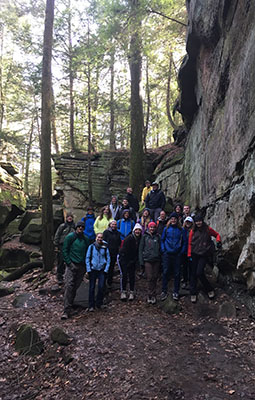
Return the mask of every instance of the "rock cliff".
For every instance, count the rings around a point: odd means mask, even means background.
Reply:
[[[248,287],[251,293],[255,290],[255,156],[255,67],[255,3],[249,0],[188,0],[187,7],[189,20],[187,34],[187,53],[180,70],[179,75],[181,90],[180,110],[186,125],[189,130],[182,167],[179,166],[179,177],[178,196],[195,207],[205,210],[208,223],[222,234],[225,257],[223,269],[239,269],[246,278]]]

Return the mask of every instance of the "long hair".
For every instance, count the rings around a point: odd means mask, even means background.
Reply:
[[[104,215],[104,211],[107,209],[108,209],[107,216],[107,218],[109,221],[112,216],[111,210],[110,209],[108,205],[107,205],[103,207],[102,208],[100,211],[99,219],[102,220]]]
[[[208,224],[203,221],[203,223],[200,229],[200,230],[204,230],[203,231],[210,229],[209,228]],[[196,224],[197,223],[194,223],[192,228],[193,232],[197,231],[199,229]]]
[[[181,231],[182,227],[181,224],[178,218],[177,223],[178,224],[176,224],[179,230],[180,229]],[[170,219],[169,219],[166,224],[166,228],[168,229],[171,224],[170,223]]]

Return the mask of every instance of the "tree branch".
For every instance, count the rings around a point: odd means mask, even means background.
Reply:
[[[187,24],[184,23],[168,16],[164,14],[153,9],[149,9],[149,12],[154,13],[163,17],[179,24],[183,26],[187,27]]]

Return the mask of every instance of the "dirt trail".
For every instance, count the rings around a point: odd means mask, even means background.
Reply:
[[[216,316],[219,304],[223,299],[233,301],[218,288],[216,301],[191,304],[188,296],[181,297],[182,312],[178,315],[172,316],[163,313],[158,306],[147,305],[145,301],[145,280],[138,281],[138,295],[133,303],[120,303],[118,290],[113,291],[107,310],[89,313],[84,310],[67,321],[60,321],[63,301],[61,292],[55,295],[36,296],[40,299],[35,308],[15,309],[11,304],[15,295],[2,298],[0,304],[0,326],[1,342],[0,365],[0,399],[6,400],[23,399],[52,400],[91,399],[120,400],[124,399],[213,400],[238,399],[255,400],[255,348],[254,331],[255,323],[249,317],[244,307],[237,303],[237,318],[232,320],[219,320]],[[24,322],[30,323],[37,329],[45,344],[45,351],[38,357],[19,356],[14,349],[15,328]],[[72,339],[69,346],[63,347],[50,343],[49,332],[53,326],[62,326]],[[18,283],[17,293],[30,290],[23,277]],[[56,277],[50,275],[51,285]]]

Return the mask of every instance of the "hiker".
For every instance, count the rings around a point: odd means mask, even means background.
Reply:
[[[109,206],[111,211],[113,220],[118,221],[116,220],[120,219],[121,208],[119,204],[118,203],[118,197],[114,195],[113,195],[111,199],[111,202]]]
[[[83,221],[79,221],[75,227],[75,231],[67,235],[64,241],[63,248],[63,257],[65,262],[67,266],[65,277],[64,309],[64,312],[61,319],[66,319],[70,317],[70,315],[77,289],[78,289],[83,279],[84,275],[86,271],[85,264],[85,258],[87,250],[89,245],[89,241],[87,237],[83,233],[85,225]]]
[[[174,281],[173,300],[179,300],[180,276],[181,255],[183,251],[184,244],[183,243],[183,229],[179,223],[179,215],[173,211],[170,215],[169,220],[163,232],[161,239],[162,263],[162,267],[163,271],[162,276],[162,287],[161,300],[164,301],[167,297],[167,293],[168,283],[170,279],[171,268],[174,272]]]
[[[96,218],[94,212],[94,210],[92,206],[87,207],[87,211],[86,216],[81,219],[85,224],[84,232],[85,236],[89,239],[89,242],[90,244],[94,242],[96,236],[95,233],[94,229],[94,225]]]
[[[183,208],[182,223],[184,223],[184,222],[187,217],[191,217],[191,209],[189,205],[184,205]]]
[[[63,284],[63,278],[65,271],[65,263],[64,261],[62,249],[63,249],[63,244],[65,239],[68,234],[75,231],[75,224],[73,218],[73,214],[69,212],[69,213],[66,214],[66,218],[65,223],[60,224],[55,234],[54,239],[54,244],[56,248],[57,256],[57,279],[59,284]]]
[[[136,219],[136,214],[134,210],[130,205],[126,197],[122,200],[122,204],[120,208],[120,216],[119,220],[120,219],[124,216],[123,215],[124,210],[129,210],[129,215],[131,219],[135,222],[137,218]]]
[[[157,280],[159,275],[161,252],[161,241],[160,236],[157,232],[157,226],[155,222],[150,222],[148,226],[148,230],[144,234],[141,239],[139,247],[139,260],[140,266],[145,266],[145,270],[148,287],[148,295],[147,300],[148,304],[156,304],[156,292]]]
[[[212,236],[216,238],[217,248],[221,248],[221,238],[218,232],[217,232],[207,225],[204,221],[203,216],[199,214],[194,217],[194,221],[195,223],[193,229],[189,232],[188,247],[188,257],[190,257],[191,264],[190,287],[191,302],[194,303],[197,301],[197,279],[199,279],[203,286],[209,298],[210,299],[214,299],[215,293],[211,285],[207,279],[204,270],[207,263],[211,259],[214,248],[214,244],[211,238]]]
[[[87,271],[89,275],[89,311],[92,312],[95,310],[95,306],[99,309],[103,307],[104,289],[105,277],[108,272],[110,264],[110,255],[109,251],[107,247],[107,243],[103,241],[103,233],[97,233],[95,242],[89,246],[86,257],[86,265]],[[97,295],[95,301],[95,291],[96,281],[98,281],[98,288]]]
[[[130,213],[128,209],[127,209],[123,211],[123,217],[119,220],[117,222],[117,228],[120,233],[121,240],[123,241],[132,231],[135,225],[134,221],[130,218]]]
[[[130,290],[128,300],[132,301],[136,297],[134,292],[135,288],[135,277],[136,265],[138,261],[140,240],[141,238],[142,228],[140,224],[136,223],[131,234],[126,237],[121,248],[118,260],[118,264],[120,269],[120,274],[121,278],[120,282],[121,286],[121,295],[120,297],[122,301],[127,301],[127,283],[129,279],[129,286]]]
[[[181,204],[179,203],[177,203],[174,208],[174,213],[175,211],[178,215],[178,221],[181,223],[179,224],[183,224],[183,219],[182,221],[183,213],[183,209]]]
[[[108,288],[111,288],[113,280],[114,271],[114,267],[117,259],[117,255],[118,255],[121,243],[121,238],[120,233],[117,229],[117,222],[114,220],[109,223],[109,227],[103,232],[103,240],[107,243],[110,255],[110,265],[107,277],[107,282]]]
[[[148,224],[152,221],[150,215],[150,210],[146,208],[143,211],[142,215],[139,221],[139,222],[142,227],[142,236],[145,233],[148,227]]]
[[[100,214],[96,219],[94,225],[94,230],[96,235],[99,233],[103,233],[106,228],[107,230],[109,223],[109,222],[113,220],[110,209],[108,205],[107,205],[103,207],[102,206],[100,213]]]
[[[165,228],[168,221],[168,219],[166,215],[166,213],[163,209],[160,213],[160,214],[156,222],[157,226],[157,232],[161,235],[162,235],[164,228]]]
[[[129,204],[133,209],[136,215],[136,220],[139,219],[139,213],[138,215],[139,207],[139,202],[137,198],[133,193],[133,189],[130,187],[128,187],[126,191],[127,191],[126,196],[125,196],[128,201]]]
[[[145,200],[147,196],[152,189],[151,182],[148,180],[146,180],[145,183],[145,187],[143,189],[141,197],[141,204],[143,205],[145,204]]]
[[[164,193],[159,189],[159,186],[157,182],[153,182],[152,185],[152,189],[147,195],[145,200],[146,208],[150,209],[151,218],[156,222],[161,210],[164,209],[166,202]]]
[[[184,250],[181,259],[182,282],[181,286],[182,288],[187,290],[189,287],[190,273],[191,267],[191,263],[190,259],[187,255],[188,247],[188,240],[189,234],[194,224],[192,217],[188,216],[185,220],[183,226],[183,230],[184,236],[183,234],[184,244]]]

